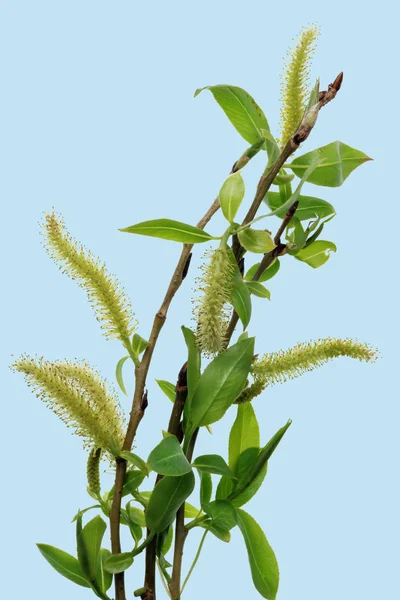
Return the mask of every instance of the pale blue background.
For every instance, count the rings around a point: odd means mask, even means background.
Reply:
[[[229,83],[245,87],[264,108],[274,132],[278,131],[281,58],[302,25],[317,21],[323,32],[312,73],[326,86],[342,69],[346,76],[338,99],[325,109],[305,150],[339,139],[366,152],[375,159],[355,172],[341,189],[306,188],[336,204],[338,216],[327,228],[327,237],[337,243],[338,251],[324,268],[316,271],[287,257],[277,278],[271,281],[272,302],[254,301],[258,352],[271,351],[322,336],[351,336],[378,346],[383,358],[373,366],[342,359],[295,381],[273,388],[255,402],[264,441],[291,416],[294,423],[273,459],[263,491],[248,507],[264,527],[279,559],[281,574],[280,600],[398,599],[399,529],[398,354],[398,196],[396,185],[398,154],[397,17],[393,2],[319,2],[203,2],[0,1],[2,264],[2,436],[1,585],[3,597],[52,599],[89,598],[90,592],[59,577],[40,556],[33,543],[41,541],[74,551],[74,527],[69,523],[76,510],[92,503],[85,491],[85,457],[80,443],[27,389],[21,377],[8,372],[11,357],[24,351],[52,359],[86,357],[112,380],[114,367],[123,352],[117,342],[105,342],[81,290],[58,272],[41,247],[38,223],[44,210],[61,210],[72,233],[104,258],[131,295],[142,333],[146,337],[180,249],[176,244],[120,234],[118,228],[161,215],[195,223],[212,201],[230,167],[246,146],[207,92],[193,100],[194,89],[208,84]],[[166,426],[170,405],[154,385],[154,377],[174,380],[186,353],[178,326],[191,324],[191,292],[201,249],[197,251],[189,277],[175,301],[160,340],[149,379],[149,408],[137,441],[144,456],[160,438],[160,429]],[[237,529],[229,546],[210,538],[186,594],[191,598],[258,598],[250,579],[244,546]],[[211,440],[204,432],[197,448],[226,454],[226,439],[235,412],[216,426]],[[263,164],[261,155],[244,171],[249,201]],[[130,591],[142,584],[140,561],[129,572]],[[208,230],[219,233],[221,220],[218,216]],[[196,551],[193,540],[187,544],[187,557]]]

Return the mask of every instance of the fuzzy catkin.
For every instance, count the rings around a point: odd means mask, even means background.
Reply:
[[[91,495],[95,497],[100,495],[100,463],[102,448],[93,448],[89,453],[88,457],[87,466],[87,473],[88,491]]]
[[[45,238],[45,248],[49,255],[65,274],[77,281],[80,286],[85,290],[106,338],[117,338],[124,342],[129,339],[136,327],[134,316],[129,299],[117,280],[114,276],[107,272],[105,265],[89,251],[76,241],[72,237],[66,229],[63,219],[54,213],[45,215],[42,232]]]
[[[202,274],[198,281],[199,285],[198,290],[201,294],[197,299],[197,304],[194,310],[194,314],[197,321],[196,336],[197,344],[203,353],[210,356],[215,355],[223,349],[229,317],[228,304],[231,299],[233,280],[233,267],[229,259],[226,247],[220,247],[211,253],[209,261],[201,266]]]

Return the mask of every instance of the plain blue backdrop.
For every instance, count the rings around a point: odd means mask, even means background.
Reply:
[[[73,436],[7,367],[23,351],[52,359],[86,357],[113,382],[115,364],[124,352],[117,342],[105,342],[82,291],[58,271],[42,249],[38,224],[44,211],[61,211],[71,232],[105,260],[130,293],[143,337],[147,336],[180,250],[177,244],[119,233],[117,228],[162,216],[195,223],[211,203],[231,166],[246,146],[207,91],[193,100],[195,88],[226,82],[246,88],[263,108],[274,132],[278,132],[280,75],[284,53],[302,26],[318,21],[323,31],[311,74],[325,87],[343,69],[345,82],[336,100],[325,108],[303,152],[338,139],[367,153],[375,160],[359,168],[339,190],[306,186],[307,192],[333,202],[338,215],[326,228],[326,237],[336,243],[339,251],[318,271],[287,257],[277,278],[270,282],[272,302],[255,299],[251,333],[256,333],[259,353],[289,347],[297,342],[327,336],[353,337],[378,347],[383,357],[372,366],[341,358],[315,372],[266,392],[254,402],[265,442],[290,416],[294,423],[273,458],[263,490],[247,507],[263,526],[278,557],[281,573],[280,600],[395,599],[400,597],[398,578],[399,550],[398,329],[398,195],[396,189],[398,134],[397,10],[392,0],[369,4],[337,0],[333,3],[309,2],[226,1],[178,2],[1,0],[0,4],[1,116],[0,147],[1,172],[2,342],[1,358],[2,404],[1,587],[4,598],[87,599],[91,592],[77,587],[54,572],[38,553],[34,542],[43,541],[74,552],[73,514],[92,502],[85,492],[85,456],[79,439]],[[190,300],[202,249],[197,249],[190,275],[174,301],[149,376],[149,407],[136,442],[143,456],[159,441],[171,406],[155,385],[154,378],[174,380],[186,354],[179,326],[192,324]],[[240,533],[236,529],[228,546],[210,536],[185,594],[191,598],[256,598]],[[214,437],[202,434],[197,450],[227,454],[227,437],[235,412],[214,427]],[[261,154],[244,170],[249,202],[263,165]],[[128,573],[129,591],[143,585],[140,559]],[[188,538],[185,570],[196,549],[198,534]],[[223,223],[219,215],[207,229],[218,234]],[[104,473],[104,486],[111,485],[111,474]],[[121,398],[127,411],[130,400]]]

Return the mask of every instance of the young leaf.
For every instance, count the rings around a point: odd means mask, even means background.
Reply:
[[[144,511],[134,506],[131,506],[131,502],[129,502],[126,506],[126,510],[128,514],[131,521],[137,524],[141,527],[146,527],[146,524]]]
[[[251,402],[246,402],[248,403],[239,404],[237,408],[237,415],[230,432],[229,441],[229,466],[232,471],[235,472],[237,461],[242,452],[248,448],[252,447],[259,448],[260,444],[260,435],[258,422]]]
[[[167,219],[155,219],[130,226],[130,227],[120,229],[121,232],[131,233],[154,237],[179,242],[191,244],[202,243],[216,239],[204,231],[198,228],[178,221]]]
[[[136,470],[129,470],[125,476],[125,480],[122,492],[122,498],[129,494],[133,493],[141,484],[144,480],[145,476],[142,471]],[[108,499],[111,500],[114,494],[114,485],[108,493]]]
[[[251,252],[256,253],[266,253],[274,249],[275,245],[270,235],[267,231],[247,228],[238,233],[238,237],[241,244],[245,249]]]
[[[203,470],[199,470],[201,480],[200,491],[200,505],[204,511],[211,499],[212,493],[212,481],[211,474],[208,472]]]
[[[244,196],[245,192],[245,186],[240,170],[228,176],[221,188],[219,194],[221,209],[226,219],[231,223],[233,222]]]
[[[97,578],[98,584],[100,589],[103,594],[105,594],[112,584],[113,579],[112,574],[107,572],[104,568],[104,564],[108,557],[112,555],[110,550],[101,547],[99,557],[99,568]]]
[[[268,464],[267,462],[258,474],[243,490],[236,494],[230,496],[232,504],[237,508],[241,507],[250,501],[258,491],[262,485],[266,476],[268,469]]]
[[[306,263],[313,268],[318,268],[324,264],[329,260],[330,255],[331,251],[336,252],[337,249],[335,244],[331,242],[327,241],[320,240],[316,240],[309,245],[294,254],[295,258],[301,261]]]
[[[159,533],[173,523],[176,514],[179,508],[193,491],[195,483],[193,472],[190,472],[184,475],[176,477],[171,477],[167,476],[159,481],[152,492],[146,512],[146,520],[147,526],[152,532]]]
[[[253,582],[255,587],[262,597],[268,600],[275,600],[277,594],[279,583],[279,569],[275,555],[265,536],[264,532],[254,519],[247,513],[241,509],[237,509],[237,523],[243,535],[247,550]]]
[[[298,177],[302,177],[308,167],[318,158],[326,159],[307,177],[307,182],[322,186],[333,187],[337,187],[341,185],[351,173],[352,171],[365,162],[372,159],[365,154],[339,141],[336,141],[305,154],[293,160],[291,164],[287,165]]]
[[[42,555],[57,572],[76,584],[90,589],[91,585],[84,574],[78,560],[73,556],[61,550],[50,545],[37,543],[37,546]]]
[[[317,217],[323,218],[335,214],[335,209],[331,204],[324,200],[314,197],[301,195],[297,198],[299,203],[295,213],[297,218],[302,221],[316,218]],[[285,198],[278,192],[269,192],[264,198],[265,203],[274,211],[276,211],[276,216],[283,218],[286,212],[278,209],[285,202]]]
[[[264,287],[261,283],[255,281],[251,281],[249,282],[245,282],[245,284],[250,293],[258,297],[264,298],[271,299],[271,294],[269,290]]]
[[[286,213],[287,210],[292,207],[294,203],[298,200],[302,187],[306,181],[309,181],[310,177],[315,170],[320,166],[324,158],[315,157],[313,161],[304,172],[304,173],[296,189],[282,205],[277,209],[272,211],[266,215],[266,217],[275,216],[279,212],[283,211]]]
[[[224,530],[229,530],[236,526],[237,522],[236,515],[236,510],[230,502],[226,500],[215,500],[208,505],[206,511],[212,519],[214,525]]]
[[[116,366],[116,379],[119,386],[122,392],[126,395],[128,395],[127,394],[123,379],[122,370],[123,366],[127,359],[131,358],[128,354],[127,356],[122,357],[118,362]]]
[[[233,284],[231,296],[231,300],[232,304],[240,319],[244,328],[246,328],[250,322],[252,309],[250,291],[244,283],[241,278],[235,278]]]
[[[127,570],[133,563],[133,558],[130,552],[123,552],[125,553],[115,554],[110,556],[105,560],[104,565],[104,569],[109,573],[114,574],[123,572]]]
[[[183,475],[191,471],[191,466],[183,452],[181,447],[177,439],[174,435],[168,435],[151,451],[146,464],[154,471],[162,475],[177,476]]]
[[[279,270],[280,266],[279,259],[275,259],[275,261],[266,269],[258,280],[261,283],[265,282],[275,276]],[[253,278],[260,264],[261,263],[257,263],[250,268],[245,275],[244,279],[247,281],[251,281]]]
[[[135,333],[132,338],[131,346],[134,353],[138,356],[142,354],[149,344],[149,342],[142,337],[136,333]]]
[[[196,518],[201,514],[201,510],[191,504],[187,502],[185,502],[185,506],[184,515],[185,519],[192,519]]]
[[[189,402],[200,378],[201,368],[201,353],[196,341],[195,335],[191,329],[182,326],[182,330],[188,350],[187,373],[188,396]]]
[[[216,85],[214,86],[207,86],[196,90],[195,97],[202,91],[206,89],[211,91],[215,99],[235,128],[244,139],[251,144],[256,143],[262,136],[262,129],[270,131],[268,122],[262,110],[255,101],[246,91],[239,87],[228,85]]]
[[[197,468],[200,471],[204,471],[215,474],[220,475],[226,475],[231,477],[234,475],[223,458],[221,456],[214,454],[204,455],[196,457],[196,458],[192,464],[192,466]]]
[[[226,543],[229,543],[231,539],[231,536],[229,531],[221,528],[216,525],[210,520],[206,520],[199,523],[198,526],[208,530],[220,540]]]
[[[103,537],[106,530],[106,524],[100,516],[96,516],[84,526],[82,530],[78,533],[77,540],[78,559],[84,573],[87,578],[90,582],[95,583],[97,578],[100,548]]]
[[[211,424],[219,420],[225,413],[243,389],[249,373],[254,353],[254,338],[249,338],[236,343],[223,353],[217,356],[206,368],[202,374],[191,401],[187,406],[188,411],[187,416],[194,430],[198,426]]]
[[[156,380],[156,381],[160,388],[172,403],[175,401],[176,389],[176,385],[164,380]]]
[[[144,460],[137,455],[129,451],[122,451],[121,453],[120,451],[120,456],[126,460],[129,464],[133,464],[135,466],[141,471],[143,475],[147,476],[148,475],[148,471],[147,466]]]

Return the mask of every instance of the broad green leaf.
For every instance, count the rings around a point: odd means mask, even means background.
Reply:
[[[193,491],[195,483],[193,472],[190,472],[184,475],[176,477],[171,477],[167,476],[159,481],[152,492],[146,512],[146,522],[149,529],[153,532],[158,533],[162,531],[172,524],[179,508]]]
[[[146,526],[145,515],[143,510],[131,505],[131,502],[129,502],[126,507],[127,512],[131,520],[132,521],[137,524],[141,527],[145,527]]]
[[[240,170],[228,176],[221,188],[219,194],[219,198],[222,212],[226,219],[232,224],[245,194],[245,185]]]
[[[132,494],[141,484],[145,478],[144,474],[140,471],[133,470],[127,472],[125,477],[125,481],[122,492],[122,498],[129,494]]]
[[[230,432],[229,441],[229,467],[234,472],[236,467],[237,461],[242,452],[251,447],[260,448],[260,435],[258,422],[251,402],[246,402],[237,406],[237,415]]]
[[[206,368],[202,374],[191,401],[188,405],[188,412],[187,416],[191,423],[193,430],[199,426],[211,424],[219,420],[242,391],[248,377],[254,353],[254,338],[249,338],[236,343],[223,353],[217,356]]]
[[[134,353],[138,356],[140,356],[145,350],[149,344],[149,342],[139,335],[140,334],[135,333],[132,338],[131,346]]]
[[[37,546],[42,555],[57,572],[76,584],[85,587],[90,588],[91,586],[84,574],[78,560],[73,556],[61,550],[50,545],[38,543]]]
[[[295,258],[301,261],[306,263],[313,268],[318,268],[327,262],[329,258],[332,251],[335,253],[337,249],[335,244],[331,242],[327,241],[320,240],[316,240],[309,245],[294,254]]]
[[[252,281],[244,283],[250,292],[252,294],[258,297],[264,298],[271,299],[271,294],[269,290],[265,288],[262,284],[256,281]]]
[[[231,300],[232,304],[240,319],[244,328],[246,328],[250,322],[252,309],[250,291],[244,283],[242,279],[237,278],[234,279],[232,291],[231,296]]]
[[[196,342],[195,335],[191,329],[182,326],[182,330],[188,350],[187,373],[188,396],[189,402],[197,385],[200,378],[201,368],[201,353]]]
[[[266,253],[274,249],[275,245],[270,235],[267,231],[247,228],[238,233],[238,237],[241,244],[245,249],[251,252],[256,253]]]
[[[146,464],[154,471],[162,475],[177,476],[183,475],[191,471],[191,466],[183,452],[182,448],[177,439],[174,435],[168,435],[151,451]]]
[[[120,457],[124,458],[128,463],[132,464],[138,468],[142,473],[144,475],[148,475],[148,471],[147,466],[144,460],[134,453],[130,451],[123,451],[121,452],[120,453]]]
[[[126,360],[130,358],[128,354],[127,356],[122,357],[118,362],[116,366],[116,379],[119,386],[122,392],[126,395],[128,395],[127,394],[123,379],[122,370],[123,366],[126,361]]]
[[[203,243],[217,238],[215,238],[199,228],[178,221],[167,219],[155,219],[130,226],[130,227],[120,229],[121,232],[131,233],[154,237],[179,242],[191,244]]]
[[[273,263],[266,269],[258,280],[261,283],[265,282],[273,277],[278,273],[280,266],[279,259],[275,259]],[[245,275],[244,279],[247,281],[251,281],[253,278],[260,264],[261,263],[257,263],[250,268]]]
[[[87,579],[93,583],[96,582],[98,570],[99,554],[102,540],[107,527],[106,524],[100,516],[96,516],[83,527],[77,537],[78,560]]]
[[[269,544],[263,531],[254,519],[247,513],[241,509],[237,509],[237,521],[246,545],[251,571],[253,582],[255,587],[262,597],[268,600],[275,600],[277,594],[279,583],[279,570],[277,561],[274,552]]]
[[[130,552],[123,552],[125,553],[115,554],[110,556],[105,560],[104,565],[104,569],[109,573],[114,574],[123,572],[127,570],[133,563],[133,558]]]
[[[296,210],[296,216],[300,221],[312,219],[318,217],[323,218],[335,214],[335,209],[331,204],[324,200],[315,197],[300,195],[298,198],[299,204]],[[285,200],[279,192],[269,192],[264,198],[265,203],[274,211],[277,211],[276,216],[283,218],[287,214],[285,210],[279,210],[279,207],[283,204]]]
[[[231,538],[230,532],[221,528],[216,525],[210,520],[202,521],[198,526],[208,530],[220,540],[226,543],[230,542]]]
[[[197,468],[200,471],[206,471],[213,474],[222,475],[233,476],[233,474],[223,458],[221,456],[214,454],[205,455],[199,456],[193,461],[192,466]]]
[[[204,470],[200,470],[201,485],[200,486],[200,503],[203,510],[207,506],[211,499],[212,493],[212,478],[210,473]]]
[[[175,401],[176,391],[176,385],[164,380],[156,380],[156,381],[160,388],[169,399],[173,402]]]
[[[246,91],[239,87],[228,85],[216,85],[214,86],[207,86],[196,90],[195,97],[202,91],[206,89],[211,91],[215,99],[235,128],[244,139],[251,144],[256,143],[263,136],[261,129],[270,130],[268,122],[262,110],[255,101]]]
[[[372,159],[365,154],[339,141],[336,141],[324,146],[303,155],[293,160],[291,164],[287,165],[298,177],[302,177],[308,167],[317,159],[324,159],[324,161],[317,166],[313,173],[308,176],[307,181],[318,185],[330,187],[337,187],[341,185],[351,173],[352,171],[365,162]]]
[[[214,525],[224,530],[229,530],[236,526],[237,522],[236,517],[236,510],[230,502],[226,500],[216,500],[208,504],[206,512],[212,519]]]
[[[98,584],[101,592],[105,594],[112,584],[113,580],[112,574],[107,572],[104,568],[104,562],[111,554],[110,550],[101,547],[99,555],[99,566],[97,578]]]
[[[265,465],[254,479],[240,492],[232,498],[232,504],[237,508],[241,507],[250,501],[255,495],[258,491],[262,485],[266,476],[268,468],[268,462]]]

